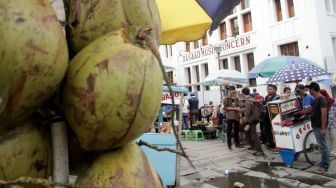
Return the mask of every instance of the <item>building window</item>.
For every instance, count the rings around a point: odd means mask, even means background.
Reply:
[[[197,85],[197,91],[200,91],[200,85]]]
[[[211,90],[210,89],[210,86],[206,86],[205,89],[207,91]]]
[[[325,6],[326,13],[327,12],[331,12],[331,7],[330,0],[324,0]]]
[[[169,71],[168,73],[167,71],[168,83],[172,84],[173,82],[174,84],[173,79],[173,71]]]
[[[294,7],[293,0],[287,0],[288,14],[289,18],[294,17],[295,16],[295,12]]]
[[[205,34],[202,38],[202,46],[208,45],[208,43],[207,34]]]
[[[333,9],[335,15],[336,13],[336,0],[333,0]]]
[[[172,56],[172,45],[165,45],[166,52],[166,56],[167,58]]]
[[[243,15],[244,31],[245,32],[251,31],[253,29],[252,25],[252,21],[251,12],[247,13]]]
[[[254,78],[250,79],[249,80],[249,85],[253,87],[256,86],[257,86],[256,79]]]
[[[200,82],[199,68],[198,64],[197,66],[193,66],[193,72],[196,77],[196,79],[195,79],[197,83]]]
[[[199,66],[196,66],[196,70],[195,68],[196,74],[196,81],[199,82],[200,82],[199,68]]]
[[[203,65],[204,75],[205,77],[208,76],[209,73],[208,68],[208,64],[206,63],[204,64]]]
[[[228,63],[228,59],[223,59],[223,68],[225,69],[229,69]]]
[[[192,87],[190,85],[188,88],[189,92],[192,92]]]
[[[230,24],[231,22],[231,28],[232,36],[240,35],[239,34],[239,30],[238,21],[237,17],[232,19],[231,18]]]
[[[227,22],[222,22],[224,23],[221,23],[219,27],[220,29],[220,38],[221,40],[225,40],[227,38],[226,23]]]
[[[240,56],[235,56],[234,58],[235,70],[236,70],[240,72],[241,72],[241,71]]]
[[[242,0],[240,1],[241,5],[241,9],[243,10],[250,7],[250,0]]]
[[[274,0],[275,6],[276,15],[277,21],[282,21],[282,15],[281,4],[280,0]]]
[[[222,59],[224,60],[220,60],[219,68],[220,70],[223,69],[228,69],[228,59]]]
[[[191,82],[191,72],[190,67],[189,67],[185,69],[186,71],[185,70],[187,78],[188,79],[187,82],[188,83],[190,84]]]
[[[197,41],[192,42],[194,43],[194,49],[196,49],[200,47],[199,44],[199,42]]]
[[[190,42],[187,42],[185,43],[186,47],[186,51],[189,52],[190,52]]]
[[[281,55],[299,56],[299,54],[298,43],[296,42],[291,43],[285,44],[280,46]]]
[[[245,55],[247,56],[248,68],[249,72],[252,68],[254,68],[255,65],[254,60],[254,54],[252,53]]]

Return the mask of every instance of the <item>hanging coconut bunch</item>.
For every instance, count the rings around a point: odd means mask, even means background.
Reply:
[[[0,0],[0,57],[0,149],[1,167],[0,180],[11,180],[21,177],[41,178],[50,179],[51,160],[55,160],[50,153],[56,150],[53,146],[49,126],[56,119],[50,120],[56,114],[61,117],[70,131],[69,139],[77,148],[69,151],[71,160],[77,160],[73,172],[81,172],[76,185],[86,187],[149,187],[163,187],[160,179],[140,148],[132,142],[147,130],[149,126],[155,119],[160,107],[163,79],[158,60],[158,49],[160,38],[160,17],[154,0],[64,0],[65,10],[62,0]],[[38,124],[35,114],[49,114],[50,106],[57,111],[51,112],[52,116],[39,116],[44,118],[44,125]],[[81,156],[75,155],[70,152],[79,152]],[[79,167],[82,159],[84,168]],[[54,182],[66,185],[68,182]],[[64,28],[66,24],[66,34]]]

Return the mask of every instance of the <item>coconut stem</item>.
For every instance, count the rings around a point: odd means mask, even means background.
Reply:
[[[151,144],[149,144],[149,143],[142,140],[140,140],[136,143],[140,146],[146,146],[154,150],[162,152],[160,151],[166,151],[180,155],[184,157],[186,157],[185,153],[183,153],[180,151],[169,148],[163,147],[159,147],[155,145]]]

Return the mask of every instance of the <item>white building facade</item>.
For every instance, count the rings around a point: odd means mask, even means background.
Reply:
[[[200,100],[200,106],[212,100],[215,104],[220,102],[221,94],[218,86],[203,86],[200,83],[206,76],[220,69],[233,69],[241,72],[246,75],[252,68],[260,62],[268,58],[283,55],[291,55],[303,57],[311,60],[330,72],[335,72],[336,52],[336,0],[241,0],[241,2],[233,11],[233,13],[224,19],[218,29],[210,36],[208,34],[200,40],[191,42],[180,42],[173,45],[164,45],[160,47],[160,52],[165,66],[169,67],[167,70],[170,82],[179,85],[189,88],[189,91],[197,93]],[[265,82],[265,79],[259,78],[256,80],[251,78],[247,86],[254,87]],[[258,92],[265,94],[264,88],[258,86]],[[219,47],[220,52],[216,53],[216,47]]]

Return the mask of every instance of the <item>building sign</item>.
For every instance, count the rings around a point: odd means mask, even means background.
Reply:
[[[231,50],[249,45],[251,44],[251,40],[249,34],[248,36],[238,37],[234,39],[230,40],[226,40],[225,42],[218,45],[221,49],[221,52]],[[209,55],[216,54],[216,52],[214,48],[216,46],[210,46],[208,47],[199,49],[186,54],[182,56],[183,60],[183,62],[185,62],[198,59]]]

